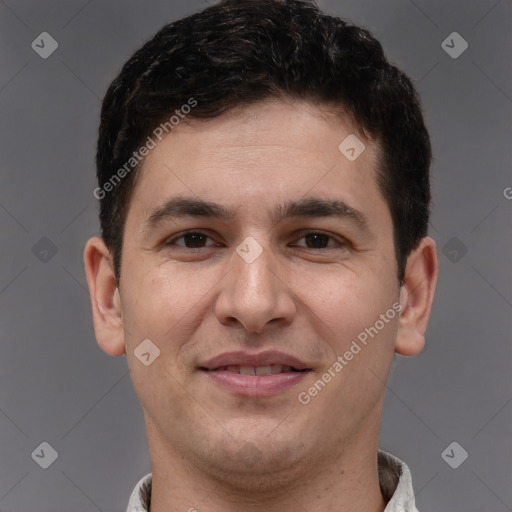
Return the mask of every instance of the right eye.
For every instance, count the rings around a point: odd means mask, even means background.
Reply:
[[[205,245],[207,239],[213,240],[209,236],[201,232],[197,231],[188,231],[177,235],[165,241],[164,246],[168,247],[171,246],[176,246],[187,249],[199,249],[216,245],[215,243],[209,246]],[[182,239],[183,243],[176,243]]]

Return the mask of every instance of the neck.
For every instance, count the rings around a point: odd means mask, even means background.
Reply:
[[[173,450],[151,425],[147,424],[152,467],[151,512],[197,511],[222,512],[259,512],[262,508],[268,512],[295,512],[299,510],[321,510],[325,512],[382,512],[386,505],[380,489],[377,462],[377,435],[372,435],[373,442],[367,437],[347,443],[343,450],[332,457],[323,456],[296,464],[285,470],[275,471],[272,466],[265,466],[262,460],[243,474],[226,473],[221,475],[207,467],[195,464],[187,457]],[[374,433],[378,432],[378,424]]]

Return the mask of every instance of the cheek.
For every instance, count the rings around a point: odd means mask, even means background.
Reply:
[[[162,410],[167,410],[169,401],[173,402],[175,411],[178,404],[186,402],[187,398],[183,393],[181,364],[178,355],[182,347],[191,337],[195,328],[192,324],[194,307],[198,304],[208,288],[204,289],[208,283],[194,278],[191,283],[186,273],[178,271],[177,266],[161,265],[148,270],[140,266],[126,264],[125,272],[130,278],[124,290],[123,313],[123,321],[127,351],[127,357],[134,388],[146,411],[154,418],[162,414]],[[149,347],[151,363],[147,365],[137,357],[137,351],[142,341],[148,339],[158,348]],[[166,421],[170,426],[174,421],[174,417],[166,417]]]
[[[125,271],[130,277],[124,295],[126,299],[123,303],[123,321],[127,334],[127,344],[137,343],[138,338],[150,338],[160,345],[167,347],[172,346],[178,347],[195,328],[200,315],[194,312],[202,311],[209,300],[209,291],[215,290],[215,284],[221,280],[222,274],[210,268],[201,271],[196,268],[187,268],[177,263],[166,262],[159,265],[126,265]]]
[[[318,325],[330,346],[338,352],[342,350],[365,329],[373,325],[392,305],[394,297],[394,290],[389,279],[381,278],[382,273],[367,268],[360,271],[337,267],[328,273],[324,271],[316,273],[312,272],[296,276],[294,287],[305,307],[304,314],[307,316],[313,313],[310,320]]]

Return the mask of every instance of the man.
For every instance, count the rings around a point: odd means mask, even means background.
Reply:
[[[98,185],[93,194],[100,200],[101,235],[88,241],[84,256],[98,344],[110,355],[126,355],[133,383],[144,410],[152,472],[137,483],[127,511],[175,512],[290,511],[386,512],[416,510],[409,469],[398,459],[377,449],[385,386],[394,354],[415,355],[422,349],[437,278],[435,242],[428,236],[430,143],[416,92],[406,76],[386,61],[380,44],[366,31],[320,12],[312,2],[295,0],[227,0],[165,27],[127,62],[104,98],[97,153]]]

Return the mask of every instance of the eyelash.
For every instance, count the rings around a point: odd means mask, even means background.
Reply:
[[[165,241],[163,245],[167,247],[173,246],[190,251],[199,251],[213,246],[211,246],[190,248],[183,245],[176,245],[175,242],[180,239],[185,237],[186,235],[195,234],[204,236],[211,239],[213,238],[208,235],[200,231],[189,230],[191,231],[186,231]],[[319,248],[311,248],[300,246],[300,249],[306,249],[320,251],[325,251],[347,246],[348,242],[345,240],[337,240],[332,236],[320,231],[311,231],[303,232],[298,240],[302,239],[309,235],[320,235],[334,241],[338,245]]]

